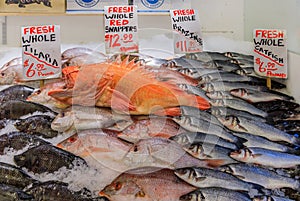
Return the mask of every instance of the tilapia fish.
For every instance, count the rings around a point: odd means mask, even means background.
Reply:
[[[14,186],[1,183],[0,184],[0,200],[3,201],[34,201],[33,196],[26,193],[21,189]]]
[[[1,70],[8,67],[9,66],[17,65],[18,64],[22,64],[22,57],[17,57],[15,58],[14,58],[5,63],[0,69]]]
[[[1,91],[0,92],[0,103],[2,104],[7,101],[12,100],[18,99],[19,100],[26,100],[28,96],[29,96],[33,93],[35,89],[34,88],[23,85],[15,85],[10,87],[9,87]]]
[[[230,157],[234,158],[236,160],[241,161],[247,163],[257,164],[276,168],[294,168],[299,165],[300,165],[300,156],[295,155],[286,153],[279,152],[271,150],[255,147],[249,147],[251,148],[246,148],[238,150],[239,151],[234,151],[230,153]]]
[[[16,150],[14,151],[20,150],[28,146],[30,148],[45,144],[49,144],[49,142],[43,140],[33,135],[29,135],[25,133],[19,132],[9,132],[11,133],[7,133],[0,136],[0,154],[3,155],[5,151],[5,149],[9,149]]]
[[[196,188],[186,183],[175,176],[173,170],[163,169],[154,172],[146,173],[134,174],[124,173],[117,178],[109,185],[104,188],[100,193],[100,195],[104,195],[108,197],[112,201],[151,201],[155,200],[166,201],[179,201],[179,197],[187,193],[196,189]]]
[[[140,68],[138,63],[134,63],[134,61],[128,62],[128,59],[126,59],[120,63],[106,63],[87,65],[80,68],[73,67],[64,69],[63,73],[65,77],[66,83],[65,87],[52,90],[48,94],[57,99],[69,105],[76,104],[86,106],[95,106],[110,107],[122,113],[139,114],[149,114],[162,109],[165,108],[175,107],[181,105],[193,106],[204,110],[210,107],[209,103],[204,98],[188,94],[172,83],[168,82],[163,82],[156,80],[154,75]]]
[[[261,189],[263,187],[253,184],[249,183],[239,179],[236,177],[228,173],[223,172],[216,170],[204,168],[190,167],[192,168],[185,168],[177,169],[175,170],[175,174],[180,178],[192,185],[199,188],[216,187],[224,188],[233,190],[242,191],[256,191]]]
[[[30,134],[36,134],[41,136],[45,138],[52,138],[57,136],[58,134],[58,132],[51,129],[51,122],[52,122],[54,118],[47,115],[34,115],[36,116],[32,116],[25,119],[20,119],[16,121],[14,125],[19,131]]]
[[[22,80],[23,74],[22,76],[23,65],[21,64],[17,64],[15,65],[11,65],[4,68],[0,69],[0,84],[3,85],[13,84],[14,83],[21,82]]]
[[[51,173],[55,172],[56,171],[62,167],[71,168],[75,166],[73,165],[80,164],[86,164],[86,162],[81,158],[71,153],[58,148],[48,144],[44,145],[41,145],[37,147],[32,148],[21,154],[17,155],[14,156],[14,160],[15,162],[18,166],[27,168],[28,170],[38,174],[46,172]]]
[[[238,132],[249,133],[260,136],[264,137],[272,141],[282,141],[297,145],[299,145],[300,143],[299,136],[295,135],[293,136],[278,129],[268,124],[247,119],[242,117],[231,116],[228,116],[224,117],[218,117],[219,121],[223,123],[228,129]]]
[[[247,194],[244,194],[237,191],[227,189],[219,188],[201,188],[187,194],[180,197],[180,201],[203,201],[201,200],[210,201],[251,201],[251,200]]]
[[[40,200],[40,201],[44,200],[51,201],[108,201],[108,199],[104,197],[94,198],[91,197],[83,194],[82,191],[72,191],[69,189],[69,185],[66,183],[55,181],[49,181],[34,185],[32,185],[34,186],[25,191],[34,196],[35,200]]]
[[[14,119],[14,120],[18,119],[23,116],[34,113],[34,112],[49,113],[53,115],[56,115],[56,113],[54,112],[49,108],[40,104],[35,103],[26,101],[18,100],[10,100],[0,105],[0,119]]]
[[[299,190],[300,186],[300,184],[298,180],[288,177],[280,175],[279,174],[275,172],[262,167],[240,163],[238,164],[231,164],[220,168],[221,171],[224,171],[229,173],[245,181],[258,184],[268,189],[287,188],[291,188],[297,190]]]
[[[8,164],[6,163],[0,162],[0,183],[5,184],[12,185],[21,188],[23,188],[31,184],[36,183],[36,180],[30,177],[26,172],[19,168],[13,165]]]

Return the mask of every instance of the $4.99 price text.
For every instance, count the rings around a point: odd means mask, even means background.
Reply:
[[[105,42],[107,42],[109,47],[109,48],[120,47],[122,46],[122,42],[124,44],[128,43],[133,42],[133,34],[106,34],[105,37]]]

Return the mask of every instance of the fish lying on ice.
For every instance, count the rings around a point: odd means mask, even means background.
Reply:
[[[12,100],[18,99],[19,100],[26,100],[28,96],[30,96],[35,90],[34,88],[24,85],[14,85],[12,86],[7,88],[1,91],[0,92],[0,102],[1,104],[7,101]]]

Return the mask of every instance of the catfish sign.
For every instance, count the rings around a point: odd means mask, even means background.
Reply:
[[[255,29],[254,32],[254,66],[255,72],[259,75],[268,77],[273,78],[271,77],[278,78],[287,78],[287,52],[286,35],[287,35],[285,30],[269,29]]]
[[[40,80],[61,77],[61,58],[60,35],[60,26],[56,25],[44,25],[42,26],[32,26],[22,27],[22,48],[23,70],[23,76],[24,80]]]

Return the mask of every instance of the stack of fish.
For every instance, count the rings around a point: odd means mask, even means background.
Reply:
[[[2,155],[9,155],[11,150],[17,151],[13,156],[14,166],[3,164],[7,168],[19,174],[11,173],[12,177],[11,181],[25,177],[29,180],[21,187],[3,180],[4,189],[9,185],[13,185],[9,196],[24,196],[18,200],[103,200],[120,201],[124,200],[197,201],[203,200],[214,201],[273,201],[300,200],[300,191],[299,172],[300,158],[298,148],[300,144],[299,132],[299,106],[292,97],[278,91],[284,89],[286,85],[272,80],[272,91],[265,86],[266,80],[255,75],[253,68],[253,56],[231,52],[222,53],[214,52],[203,52],[169,60],[159,59],[140,54],[122,55],[115,55],[109,58],[102,54],[85,48],[73,48],[61,53],[64,61],[63,78],[47,83],[44,87],[35,89],[23,85],[31,84],[22,81],[14,72],[16,59],[9,62],[0,69],[2,84],[24,84],[10,87],[0,92],[1,108],[0,112],[2,133],[0,150]],[[63,169],[75,169],[79,167],[88,167],[96,170],[98,177],[93,178],[87,186],[76,191],[68,187],[74,183],[90,179],[83,176],[78,180],[69,180],[60,175],[55,182],[35,175],[54,174]],[[15,132],[6,132],[11,124]],[[56,188],[57,192],[49,192],[51,188]],[[0,195],[7,196],[4,192]],[[96,197],[98,192],[101,197]]]

